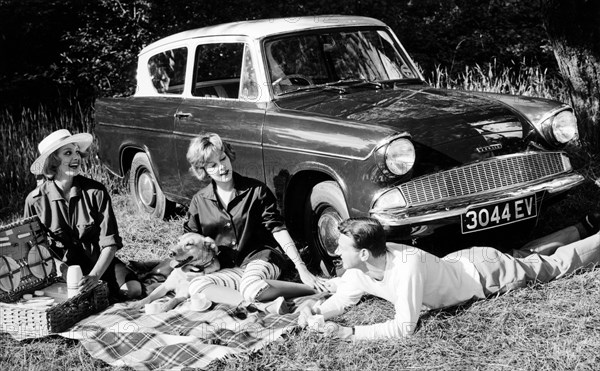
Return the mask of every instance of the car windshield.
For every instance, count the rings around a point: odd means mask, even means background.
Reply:
[[[376,82],[419,79],[419,76],[410,62],[406,59],[390,34],[385,29],[368,29],[352,30],[345,29],[341,30],[323,30],[269,39],[264,43],[268,72],[275,96],[301,90],[311,90],[326,86],[330,91],[332,86],[341,87],[355,85],[377,88],[382,86]]]

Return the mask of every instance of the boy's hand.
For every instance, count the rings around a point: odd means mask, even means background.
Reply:
[[[353,331],[352,327],[345,327],[333,322],[328,321],[325,322],[324,331],[322,331],[324,335],[346,340],[351,340],[353,336]]]

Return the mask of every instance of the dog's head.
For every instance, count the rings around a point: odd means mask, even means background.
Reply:
[[[169,258],[171,258],[175,264],[173,264],[173,268],[185,268],[186,270],[197,271],[202,271],[214,262],[216,254],[216,248],[212,239],[204,237],[196,233],[187,233],[180,237],[178,242],[169,252]]]

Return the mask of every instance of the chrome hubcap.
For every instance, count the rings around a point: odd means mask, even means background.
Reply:
[[[138,192],[140,200],[145,206],[150,207],[154,207],[156,200],[156,192],[153,179],[148,172],[143,172],[138,179]]]
[[[329,207],[321,214],[317,224],[318,230],[318,236],[320,244],[324,247],[327,253],[332,257],[336,256],[335,251],[337,247],[337,242],[339,234],[338,226],[341,221],[340,215],[333,208]]]

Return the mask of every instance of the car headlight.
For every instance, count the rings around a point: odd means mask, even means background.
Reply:
[[[404,138],[400,138],[393,141],[388,145],[385,151],[385,165],[390,172],[396,175],[403,175],[412,169],[415,161],[415,150],[414,146],[410,140]]]
[[[575,116],[571,110],[564,110],[544,121],[543,126],[544,130],[556,144],[565,144],[577,138],[578,134],[577,121]]]

